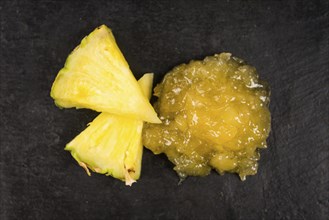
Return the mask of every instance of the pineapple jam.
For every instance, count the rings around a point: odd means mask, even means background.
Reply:
[[[201,61],[192,61],[188,64],[181,64],[166,74],[162,82],[155,87],[154,94],[158,99],[154,106],[163,124],[156,124],[146,123],[143,132],[143,145],[156,154],[165,153],[170,161],[175,165],[174,169],[182,179],[188,176],[204,176],[209,174],[213,167],[220,175],[225,172],[238,173],[242,181],[247,175],[255,175],[258,167],[259,149],[266,148],[266,140],[269,134],[271,121],[269,109],[269,89],[266,83],[260,80],[255,68],[246,64],[242,60],[232,56],[228,53],[223,53],[207,57]]]

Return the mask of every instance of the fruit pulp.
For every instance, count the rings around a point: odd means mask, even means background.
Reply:
[[[243,181],[247,175],[253,175],[257,172],[259,156],[259,148],[266,148],[266,140],[270,131],[269,93],[269,88],[265,82],[260,80],[255,68],[248,65],[240,59],[233,57],[228,52],[208,57],[201,61],[192,61],[188,64],[179,65],[166,74],[162,82],[155,87],[154,94],[159,98],[154,106],[163,124],[145,124],[143,132],[143,145],[156,154],[165,153],[169,159],[175,166],[174,168],[181,178],[188,176],[203,176],[209,174],[212,168],[216,169],[220,174],[227,172],[238,173]]]

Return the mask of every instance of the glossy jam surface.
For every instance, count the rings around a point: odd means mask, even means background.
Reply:
[[[161,83],[157,85],[154,91],[158,99],[154,106],[163,124],[146,124],[143,133],[143,145],[156,154],[165,153],[169,159],[175,166],[174,168],[181,178],[188,176],[205,176],[214,168],[221,174],[228,172],[238,173],[243,181],[249,175],[254,175],[257,171],[257,162],[260,158],[258,148],[266,148],[266,139],[270,132],[269,89],[265,82],[259,80],[258,75],[254,67],[247,65],[241,60],[232,56],[228,52],[205,58],[201,61],[192,61],[188,64],[179,65],[167,74]]]

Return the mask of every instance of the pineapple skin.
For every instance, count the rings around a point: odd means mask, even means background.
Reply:
[[[103,25],[96,29],[82,40],[80,45],[76,47],[68,57],[63,68],[59,72],[52,86],[50,96],[54,99],[57,106],[63,108],[86,108],[101,112],[120,115],[153,123],[161,123],[161,122],[149,101],[143,94],[139,86],[130,69],[128,64],[116,43],[115,39],[110,29]]]

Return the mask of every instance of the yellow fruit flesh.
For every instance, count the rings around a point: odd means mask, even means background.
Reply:
[[[79,162],[84,164],[94,172],[110,175],[123,180],[125,179],[125,166],[124,161],[129,147],[133,148],[139,146],[143,121],[126,118],[119,116],[111,115],[107,113],[101,113],[89,126],[68,144],[65,149],[71,151],[72,156]]]
[[[166,75],[162,83],[155,88],[155,95],[159,97],[155,107],[163,124],[146,124],[143,133],[143,142],[145,146],[157,154],[164,153],[168,156],[169,160],[175,164],[175,169],[182,179],[189,175],[202,176],[209,174],[211,168],[215,168],[219,173],[230,172],[237,172],[243,181],[247,175],[254,175],[257,171],[257,162],[259,158],[258,148],[266,148],[266,142],[270,129],[270,115],[268,107],[269,101],[269,91],[265,83],[259,80],[254,68],[243,63],[240,59],[234,58],[228,53],[212,56],[202,61],[192,61],[188,64],[183,64],[175,68]]]
[[[161,122],[147,99],[143,94],[128,65],[125,59],[117,45],[111,30],[104,25],[102,25],[82,40],[81,44],[70,54],[66,61],[64,68],[60,70],[53,84],[51,91],[51,96],[55,101],[56,105],[65,108],[69,108],[73,107],[80,108],[88,108],[100,112],[104,112],[112,114],[120,115],[153,123],[159,123]]]
[[[65,149],[71,152],[72,156],[76,159],[80,166],[86,169],[87,173],[90,175],[88,168],[95,172],[112,176],[126,182],[126,185],[130,185],[140,177],[143,147],[141,138],[143,125],[143,121],[105,113],[102,113],[90,123],[88,127],[70,142],[67,145]],[[153,74],[145,74],[138,82],[140,85],[145,97],[150,97],[153,79]]]

